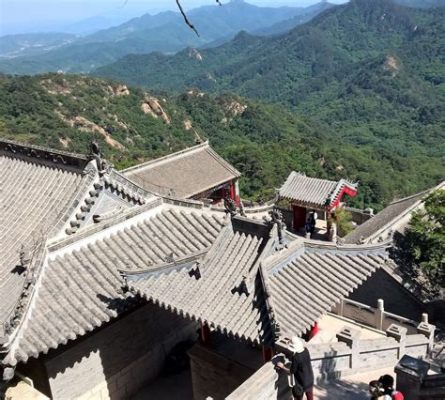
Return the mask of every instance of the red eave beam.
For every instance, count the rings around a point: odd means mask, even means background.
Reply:
[[[341,201],[342,198],[345,194],[351,197],[352,197],[356,196],[358,192],[355,188],[348,186],[344,185],[339,193],[331,204],[327,206],[327,210],[329,211],[337,207]]]

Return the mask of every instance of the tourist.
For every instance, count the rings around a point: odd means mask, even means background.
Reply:
[[[394,400],[404,400],[404,396],[401,392],[394,389],[394,378],[390,375],[387,374],[380,377],[378,381],[371,381],[369,385],[369,390],[371,394],[371,399]]]
[[[377,380],[374,380],[369,383],[369,392],[371,396],[370,399],[373,400],[379,399],[383,394],[384,392],[383,386],[381,382]]]
[[[288,349],[292,351],[291,367],[288,369],[283,362],[278,362],[276,367],[292,375],[294,379],[294,383],[292,387],[292,393],[295,400],[303,400],[304,393],[307,400],[313,400],[314,398],[313,394],[314,376],[312,368],[310,355],[308,349],[305,348],[303,340],[298,337],[294,337],[288,341]]]

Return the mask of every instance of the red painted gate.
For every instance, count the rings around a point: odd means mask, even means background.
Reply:
[[[292,206],[293,210],[293,230],[298,231],[302,228],[304,228],[306,221],[306,209],[302,207],[294,205]]]

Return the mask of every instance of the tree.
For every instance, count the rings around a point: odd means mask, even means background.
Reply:
[[[424,209],[414,213],[405,234],[395,238],[395,243],[394,254],[397,261],[404,276],[413,283],[416,284],[419,294],[428,299],[439,297],[445,298],[445,190],[441,189],[434,192],[426,198],[424,205]]]

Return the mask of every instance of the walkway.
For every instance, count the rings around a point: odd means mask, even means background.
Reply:
[[[374,370],[374,371],[350,376],[343,378],[340,380],[319,385],[316,386],[314,394],[316,400],[369,400],[368,385],[369,381],[377,379],[384,374],[389,374],[395,377],[393,368],[384,368],[386,369]]]
[[[181,373],[167,376],[162,376],[140,390],[137,395],[132,398],[132,400],[193,400],[193,394],[191,378],[189,368]]]

